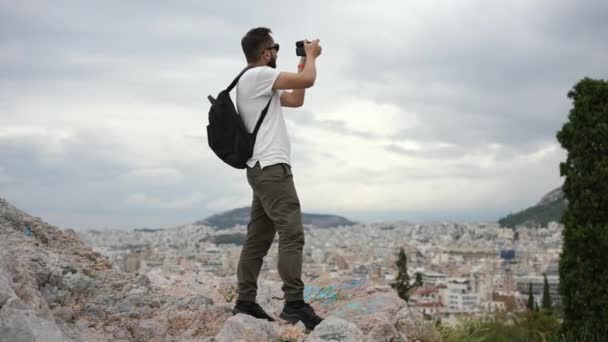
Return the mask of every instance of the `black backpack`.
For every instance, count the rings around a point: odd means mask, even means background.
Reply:
[[[209,111],[207,131],[208,143],[210,147],[217,156],[226,163],[235,168],[239,169],[243,169],[247,167],[246,163],[252,156],[257,133],[268,111],[272,95],[268,103],[262,112],[261,116],[256,124],[253,134],[248,132],[230,97],[230,92],[236,85],[243,74],[252,67],[248,66],[239,74],[227,88],[219,93],[215,100],[210,94],[208,98],[211,103]]]

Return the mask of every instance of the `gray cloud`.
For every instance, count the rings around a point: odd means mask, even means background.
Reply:
[[[401,44],[395,44],[392,36],[379,37],[364,44],[353,46],[354,61],[370,61],[375,68],[362,69],[358,63],[347,66],[345,74],[354,78],[356,87],[362,87],[361,93],[368,94],[380,102],[390,102],[417,113],[421,126],[402,135],[422,139],[435,139],[467,145],[496,142],[517,145],[553,140],[555,132],[567,116],[566,93],[575,82],[586,75],[605,76],[604,61],[608,54],[608,46],[599,43],[607,31],[608,25],[599,13],[608,13],[605,2],[595,1],[583,3],[554,1],[532,6],[522,3],[488,9],[488,14],[479,9],[471,13],[466,5],[461,12],[456,9],[448,15],[438,15],[416,32],[394,32],[395,37],[401,34],[410,37]]]
[[[290,115],[286,117],[286,121],[291,121],[295,124],[301,126],[310,126],[329,131],[337,134],[354,136],[369,140],[380,139],[381,136],[373,132],[349,128],[347,120],[326,120],[320,119],[315,115],[308,111],[304,110],[300,113]]]
[[[56,223],[75,226],[157,226],[193,221],[216,211],[249,203],[250,192],[241,172],[226,169],[209,151],[202,135],[208,104],[202,98],[223,89],[244,63],[239,38],[252,26],[270,26],[282,46],[279,68],[293,71],[297,62],[292,45],[296,39],[320,37],[324,48],[316,86],[308,92],[305,108],[286,112],[293,144],[293,160],[304,172],[296,173],[298,181],[312,189],[315,183],[332,194],[342,183],[354,190],[364,186],[384,186],[387,193],[400,184],[412,187],[418,181],[428,186],[424,207],[385,210],[382,203],[371,203],[368,211],[332,206],[357,220],[391,218],[491,218],[499,212],[522,208],[561,182],[555,167],[563,153],[551,150],[546,157],[530,158],[555,142],[555,133],[565,121],[570,106],[565,93],[583,76],[605,77],[608,4],[602,1],[557,1],[518,1],[500,4],[475,2],[453,3],[387,1],[381,4],[368,1],[305,2],[241,1],[212,2],[116,1],[83,4],[78,1],[0,3],[0,188],[0,195]],[[353,116],[323,116],[354,99],[364,100],[372,106],[393,105],[405,116],[375,128],[353,123]],[[478,192],[488,192],[465,210],[451,197],[433,199],[432,194],[451,182],[455,183],[451,193],[463,192],[461,182],[478,180]],[[325,211],[325,200],[308,201],[310,207]],[[321,198],[324,193],[310,193],[303,187],[302,197]],[[359,149],[368,153],[387,154],[386,159],[355,152]],[[324,179],[310,180],[306,172],[323,174]],[[501,199],[487,203],[493,192],[501,192]],[[396,128],[392,133],[377,130],[385,125]],[[367,165],[352,159],[375,160]],[[403,124],[415,116],[415,124]],[[517,181],[521,186],[506,186]]]
[[[218,176],[210,173],[212,169],[204,159],[167,165],[145,165],[120,157],[121,151],[127,157],[133,155],[128,152],[129,147],[102,132],[84,132],[68,138],[58,139],[45,133],[34,132],[11,137],[0,135],[0,160],[7,161],[0,171],[0,194],[17,205],[56,224],[69,225],[75,228],[90,228],[104,226],[121,227],[146,226],[162,226],[196,221],[213,213],[219,209],[210,205],[220,192],[230,199],[241,198],[240,205],[247,204],[246,186],[240,183],[238,177],[222,175],[225,182],[218,182]],[[83,221],[87,216],[96,219]],[[49,147],[51,141],[56,142]]]

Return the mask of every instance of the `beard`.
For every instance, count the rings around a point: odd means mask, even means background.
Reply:
[[[267,67],[268,66],[272,68],[276,69],[276,63],[277,57],[275,56],[267,63]]]

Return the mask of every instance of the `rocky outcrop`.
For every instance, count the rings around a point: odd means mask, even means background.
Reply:
[[[539,203],[524,210],[514,213],[512,213],[502,218],[497,222],[503,227],[515,228],[519,226],[536,227],[547,227],[549,222],[560,222],[562,216],[568,205],[568,202],[561,187],[560,187],[543,196]]]
[[[537,206],[547,205],[553,202],[565,200],[565,196],[562,187],[561,187],[551,191],[542,197]]]
[[[219,334],[215,337],[215,341],[220,342],[227,342],[240,341],[247,342],[270,341],[275,341],[278,339],[279,335],[278,325],[265,320],[260,320],[248,315],[238,314],[227,320]]]
[[[209,341],[408,341],[408,330],[422,318],[415,315],[390,287],[376,286],[359,279],[323,280],[306,286],[305,298],[325,320],[313,332],[307,331],[301,323],[292,325],[277,318],[284,302],[280,282],[260,280],[257,302],[278,321],[270,322],[239,314],[234,317],[230,311],[236,298],[236,276],[220,277],[205,273],[167,276],[155,271],[145,275],[119,272],[112,269],[107,259],[81,242],[74,231],[60,229],[20,211],[0,198],[0,335],[3,341]]]
[[[340,341],[343,342],[356,342],[363,341],[365,338],[363,333],[355,324],[334,316],[330,316],[318,325],[306,340],[306,342]]]
[[[79,240],[74,231],[56,228],[15,208],[4,200],[0,198],[0,335],[3,341],[158,341],[199,341],[216,335],[231,315],[229,306],[218,305],[211,299],[201,294],[173,293],[170,288],[154,285],[147,276],[114,271],[105,257],[93,251]]]

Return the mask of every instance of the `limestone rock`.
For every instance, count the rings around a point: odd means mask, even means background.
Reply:
[[[249,315],[237,314],[227,320],[222,329],[215,338],[215,342],[232,342],[236,341],[249,342],[272,342],[276,341],[279,335],[278,324],[262,319],[255,318]]]
[[[270,322],[240,314],[233,317],[231,310],[235,303],[237,292],[237,275],[221,277],[208,273],[165,275],[153,270],[146,275],[120,272],[112,269],[107,259],[82,242],[73,230],[62,230],[20,211],[0,198],[0,335],[3,341],[144,341],[148,342],[165,341],[275,341],[279,339],[290,341],[388,341],[411,340],[436,333],[431,326],[423,324],[422,317],[411,311],[390,287],[374,285],[363,279],[319,279],[314,283],[306,284],[304,298],[324,320],[310,333],[301,322],[294,325],[278,319],[284,300],[280,282],[259,279],[257,302],[278,321]]]
[[[320,323],[304,342],[356,342],[363,341],[365,337],[362,331],[354,324],[335,316],[330,316]]]
[[[297,342],[302,342],[306,339],[307,335],[307,330],[302,322],[299,322],[295,324],[287,324],[280,326],[279,339],[284,341]]]
[[[367,336],[367,342],[406,342],[407,338],[399,332],[396,329],[394,325],[387,322],[382,322],[375,325],[371,330]]]
[[[31,341],[35,340],[58,341],[197,341],[213,338],[231,315],[230,308],[203,295],[205,290],[170,294],[176,289],[171,282],[157,286],[146,276],[113,271],[107,259],[80,241],[72,230],[62,230],[20,211],[0,198],[0,334],[2,340]]]

